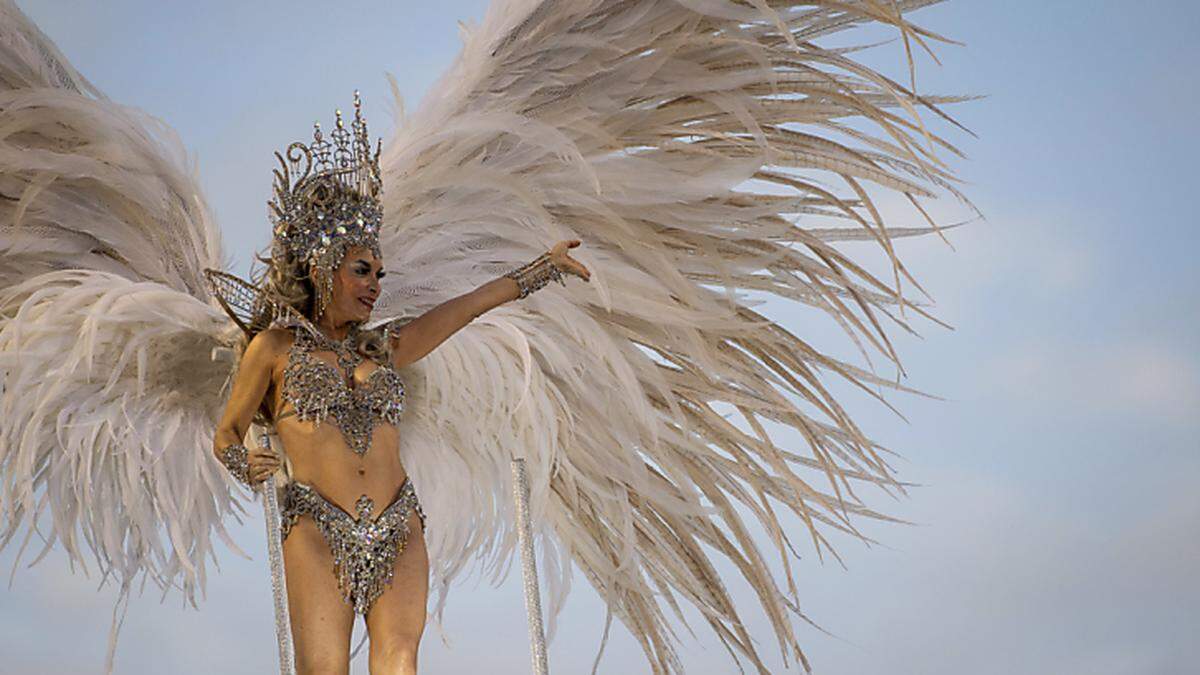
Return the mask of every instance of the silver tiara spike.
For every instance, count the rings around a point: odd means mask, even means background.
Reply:
[[[380,154],[381,140],[372,152],[366,121],[362,114],[360,92],[354,91],[354,119],[347,128],[338,109],[334,128],[327,139],[318,123],[314,124],[313,141],[309,144],[294,142],[287,147],[285,155],[275,152],[280,166],[274,172],[273,198],[268,202],[273,229],[272,255],[306,261],[317,292],[317,315],[328,305],[333,272],[348,249],[356,245],[367,246],[379,257],[378,235],[382,223]]]

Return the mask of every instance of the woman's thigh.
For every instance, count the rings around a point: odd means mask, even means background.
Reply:
[[[420,520],[414,511],[409,513],[410,534],[404,550],[397,556],[393,581],[376,600],[367,613],[366,617],[372,660],[414,658],[426,621],[429,568],[429,562]]]
[[[350,642],[354,619],[353,608],[343,600],[336,581],[332,554],[316,525],[309,516],[300,516],[292,526],[283,546],[290,617],[298,675],[309,673],[324,673],[348,674]]]

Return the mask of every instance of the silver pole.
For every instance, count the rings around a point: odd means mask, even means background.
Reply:
[[[280,669],[281,675],[295,675],[292,642],[282,555],[281,522],[277,496],[275,475],[271,474],[262,484],[264,512],[266,527],[268,555],[270,565]],[[269,433],[262,433],[260,437],[260,446],[265,449],[270,448]]]
[[[514,497],[516,509],[519,542],[521,550],[524,591],[531,645],[533,671],[535,675],[548,675],[548,663],[535,558],[533,548],[531,520],[528,503],[530,492],[525,462],[523,458],[516,458],[511,461],[514,480]]]

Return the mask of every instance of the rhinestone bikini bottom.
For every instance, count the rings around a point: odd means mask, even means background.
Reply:
[[[285,540],[300,515],[310,515],[330,548],[333,557],[338,587],[347,603],[352,605],[356,613],[365,616],[371,605],[392,581],[396,557],[404,550],[409,537],[408,514],[411,509],[416,511],[424,533],[425,517],[411,481],[406,479],[389,505],[372,521],[373,500],[364,494],[356,502],[353,516],[325,498],[310,485],[294,481],[285,486],[281,508],[281,536]]]

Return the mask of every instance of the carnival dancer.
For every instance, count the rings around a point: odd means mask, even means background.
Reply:
[[[399,371],[422,358],[477,317],[506,302],[522,298],[568,273],[587,279],[589,270],[566,253],[581,241],[564,241],[527,264],[429,310],[404,325],[363,330],[380,295],[385,270],[378,239],[383,220],[378,145],[372,149],[356,91],[354,121],[347,131],[339,110],[331,139],[324,138],[318,124],[312,144],[293,143],[280,159],[273,202],[274,243],[260,284],[248,290],[254,299],[244,326],[249,342],[234,378],[230,399],[214,436],[216,455],[238,480],[251,488],[282,467],[283,456],[270,448],[249,449],[243,444],[256,413],[264,411],[263,419],[280,437],[288,462],[282,509],[283,550],[293,642],[298,673],[348,673],[349,644],[355,614],[366,619],[371,672],[415,673],[419,640],[425,625],[429,565],[422,537],[426,519],[400,458],[398,425],[404,408],[405,387]],[[214,290],[235,321],[240,319],[228,275],[213,274]]]

